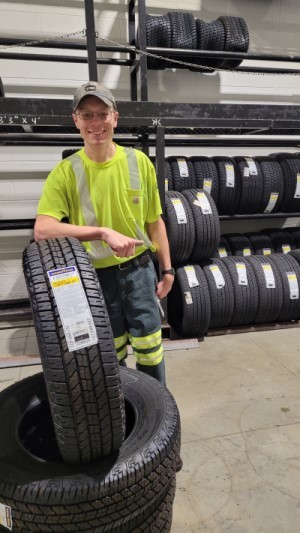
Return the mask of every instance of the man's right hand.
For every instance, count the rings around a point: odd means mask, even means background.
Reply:
[[[130,257],[135,255],[135,251],[136,247],[144,244],[144,241],[128,237],[112,229],[108,228],[101,228],[101,240],[105,241],[110,247],[113,251],[117,257]]]

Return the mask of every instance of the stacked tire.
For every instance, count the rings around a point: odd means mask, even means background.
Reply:
[[[226,16],[221,16],[216,20],[208,23],[201,19],[195,19],[191,13],[177,12],[169,12],[165,15],[161,16],[146,15],[146,45],[151,47],[184,49],[193,50],[200,50],[241,52],[246,53],[249,47],[249,33],[247,25],[244,19],[240,17]],[[176,56],[176,59],[183,62],[193,63],[189,70],[210,71],[216,68],[229,69],[235,69],[242,61],[241,59],[203,58],[193,56],[189,57],[185,56]],[[182,68],[181,64],[155,57],[150,56],[147,59],[148,69],[155,69],[159,70],[176,65],[176,68]]]
[[[180,451],[180,419],[175,400],[167,389],[156,380],[138,371],[119,367],[114,346],[112,331],[97,276],[84,249],[76,239],[61,238],[32,243],[24,250],[23,263],[41,356],[43,372],[14,384],[0,393],[0,417],[2,428],[0,439],[0,503],[5,512],[7,528],[19,532],[116,532],[170,531]],[[85,347],[70,349],[66,323],[51,277],[52,273],[63,272],[61,280],[80,283],[93,320],[97,338]],[[73,278],[64,278],[71,268]],[[75,302],[68,301],[70,309]]]

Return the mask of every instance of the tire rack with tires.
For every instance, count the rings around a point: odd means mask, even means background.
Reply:
[[[63,459],[69,463],[87,463],[117,451],[122,444],[125,432],[124,405],[123,393],[121,387],[119,369],[112,332],[103,296],[96,273],[85,250],[77,239],[60,238],[31,243],[23,252],[23,268],[31,305],[40,353],[58,445]],[[98,338],[98,343],[89,347],[70,352],[67,346],[66,340],[55,298],[47,274],[48,270],[59,269],[68,266],[76,266],[90,307]]]
[[[89,464],[71,465],[63,462],[58,451],[52,424],[49,404],[43,374],[37,374],[18,382],[0,393],[0,421],[2,430],[0,434],[0,502],[11,508],[13,531],[24,533],[39,532],[51,532],[124,533],[146,531],[153,531],[152,523],[164,527],[156,531],[170,531],[176,467],[180,451],[180,421],[178,409],[173,396],[162,384],[146,375],[131,369],[121,368],[120,372],[125,401],[127,435],[118,452]]]

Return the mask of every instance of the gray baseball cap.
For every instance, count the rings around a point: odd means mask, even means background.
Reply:
[[[110,90],[103,85],[97,82],[90,81],[84,84],[78,88],[75,92],[73,102],[73,111],[75,111],[82,99],[87,96],[95,96],[102,100],[107,106],[116,108],[116,104],[115,99],[113,95]]]

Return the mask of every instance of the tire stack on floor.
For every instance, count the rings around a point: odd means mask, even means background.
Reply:
[[[42,362],[43,372],[16,383],[0,393],[0,499],[1,513],[5,512],[7,523],[15,532],[112,532],[117,533],[136,532],[170,532],[180,449],[180,420],[177,406],[170,392],[156,380],[138,371],[119,367],[117,360],[110,324],[97,276],[84,249],[76,239],[61,238],[31,243],[24,251],[23,262]],[[60,283],[79,283],[86,297],[97,335],[97,340],[82,348],[69,349],[70,336],[75,334],[60,307],[65,304],[56,298],[54,286],[49,280],[53,273],[62,275]],[[82,301],[74,292],[74,301],[69,301],[64,305],[70,312],[78,307],[77,320],[82,310]],[[77,334],[82,325],[76,321]],[[78,334],[77,339],[86,337]]]

